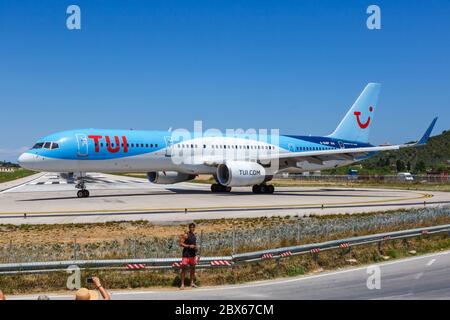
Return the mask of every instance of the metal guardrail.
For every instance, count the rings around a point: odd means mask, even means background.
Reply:
[[[269,259],[280,259],[302,254],[318,254],[322,251],[343,248],[380,242],[446,232],[450,233],[450,224],[437,226],[420,228],[348,238],[317,243],[257,251],[238,254],[230,256],[200,257],[198,268],[230,267],[236,264],[254,262]],[[74,260],[24,263],[16,263],[0,264],[0,273],[13,273],[30,272],[34,271],[39,272],[64,270],[75,265],[81,269],[98,268],[123,268],[129,265],[142,265],[146,268],[157,269],[176,269],[180,268],[180,258],[151,258],[147,259],[125,259],[103,260]]]

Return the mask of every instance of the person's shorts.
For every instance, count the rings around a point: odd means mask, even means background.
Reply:
[[[182,266],[186,266],[190,265],[191,266],[195,266],[197,263],[196,257],[183,257],[182,260],[181,264]]]

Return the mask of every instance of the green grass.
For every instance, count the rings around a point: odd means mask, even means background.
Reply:
[[[0,175],[0,183],[6,182],[29,176],[34,174],[37,172],[25,169],[17,169],[16,171],[12,172],[1,172]]]

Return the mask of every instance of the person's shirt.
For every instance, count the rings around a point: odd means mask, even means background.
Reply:
[[[196,245],[196,237],[195,233],[187,232],[186,235],[184,242],[185,245]],[[185,247],[183,249],[183,257],[195,257],[197,252],[197,248],[193,248]]]

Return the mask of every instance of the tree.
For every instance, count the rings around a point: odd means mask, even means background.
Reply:
[[[405,170],[405,166],[402,160],[398,159],[396,162],[396,166],[397,172],[401,172]]]
[[[426,171],[426,167],[424,161],[423,162],[422,160],[417,163],[415,168],[415,172],[420,173],[424,172]]]

